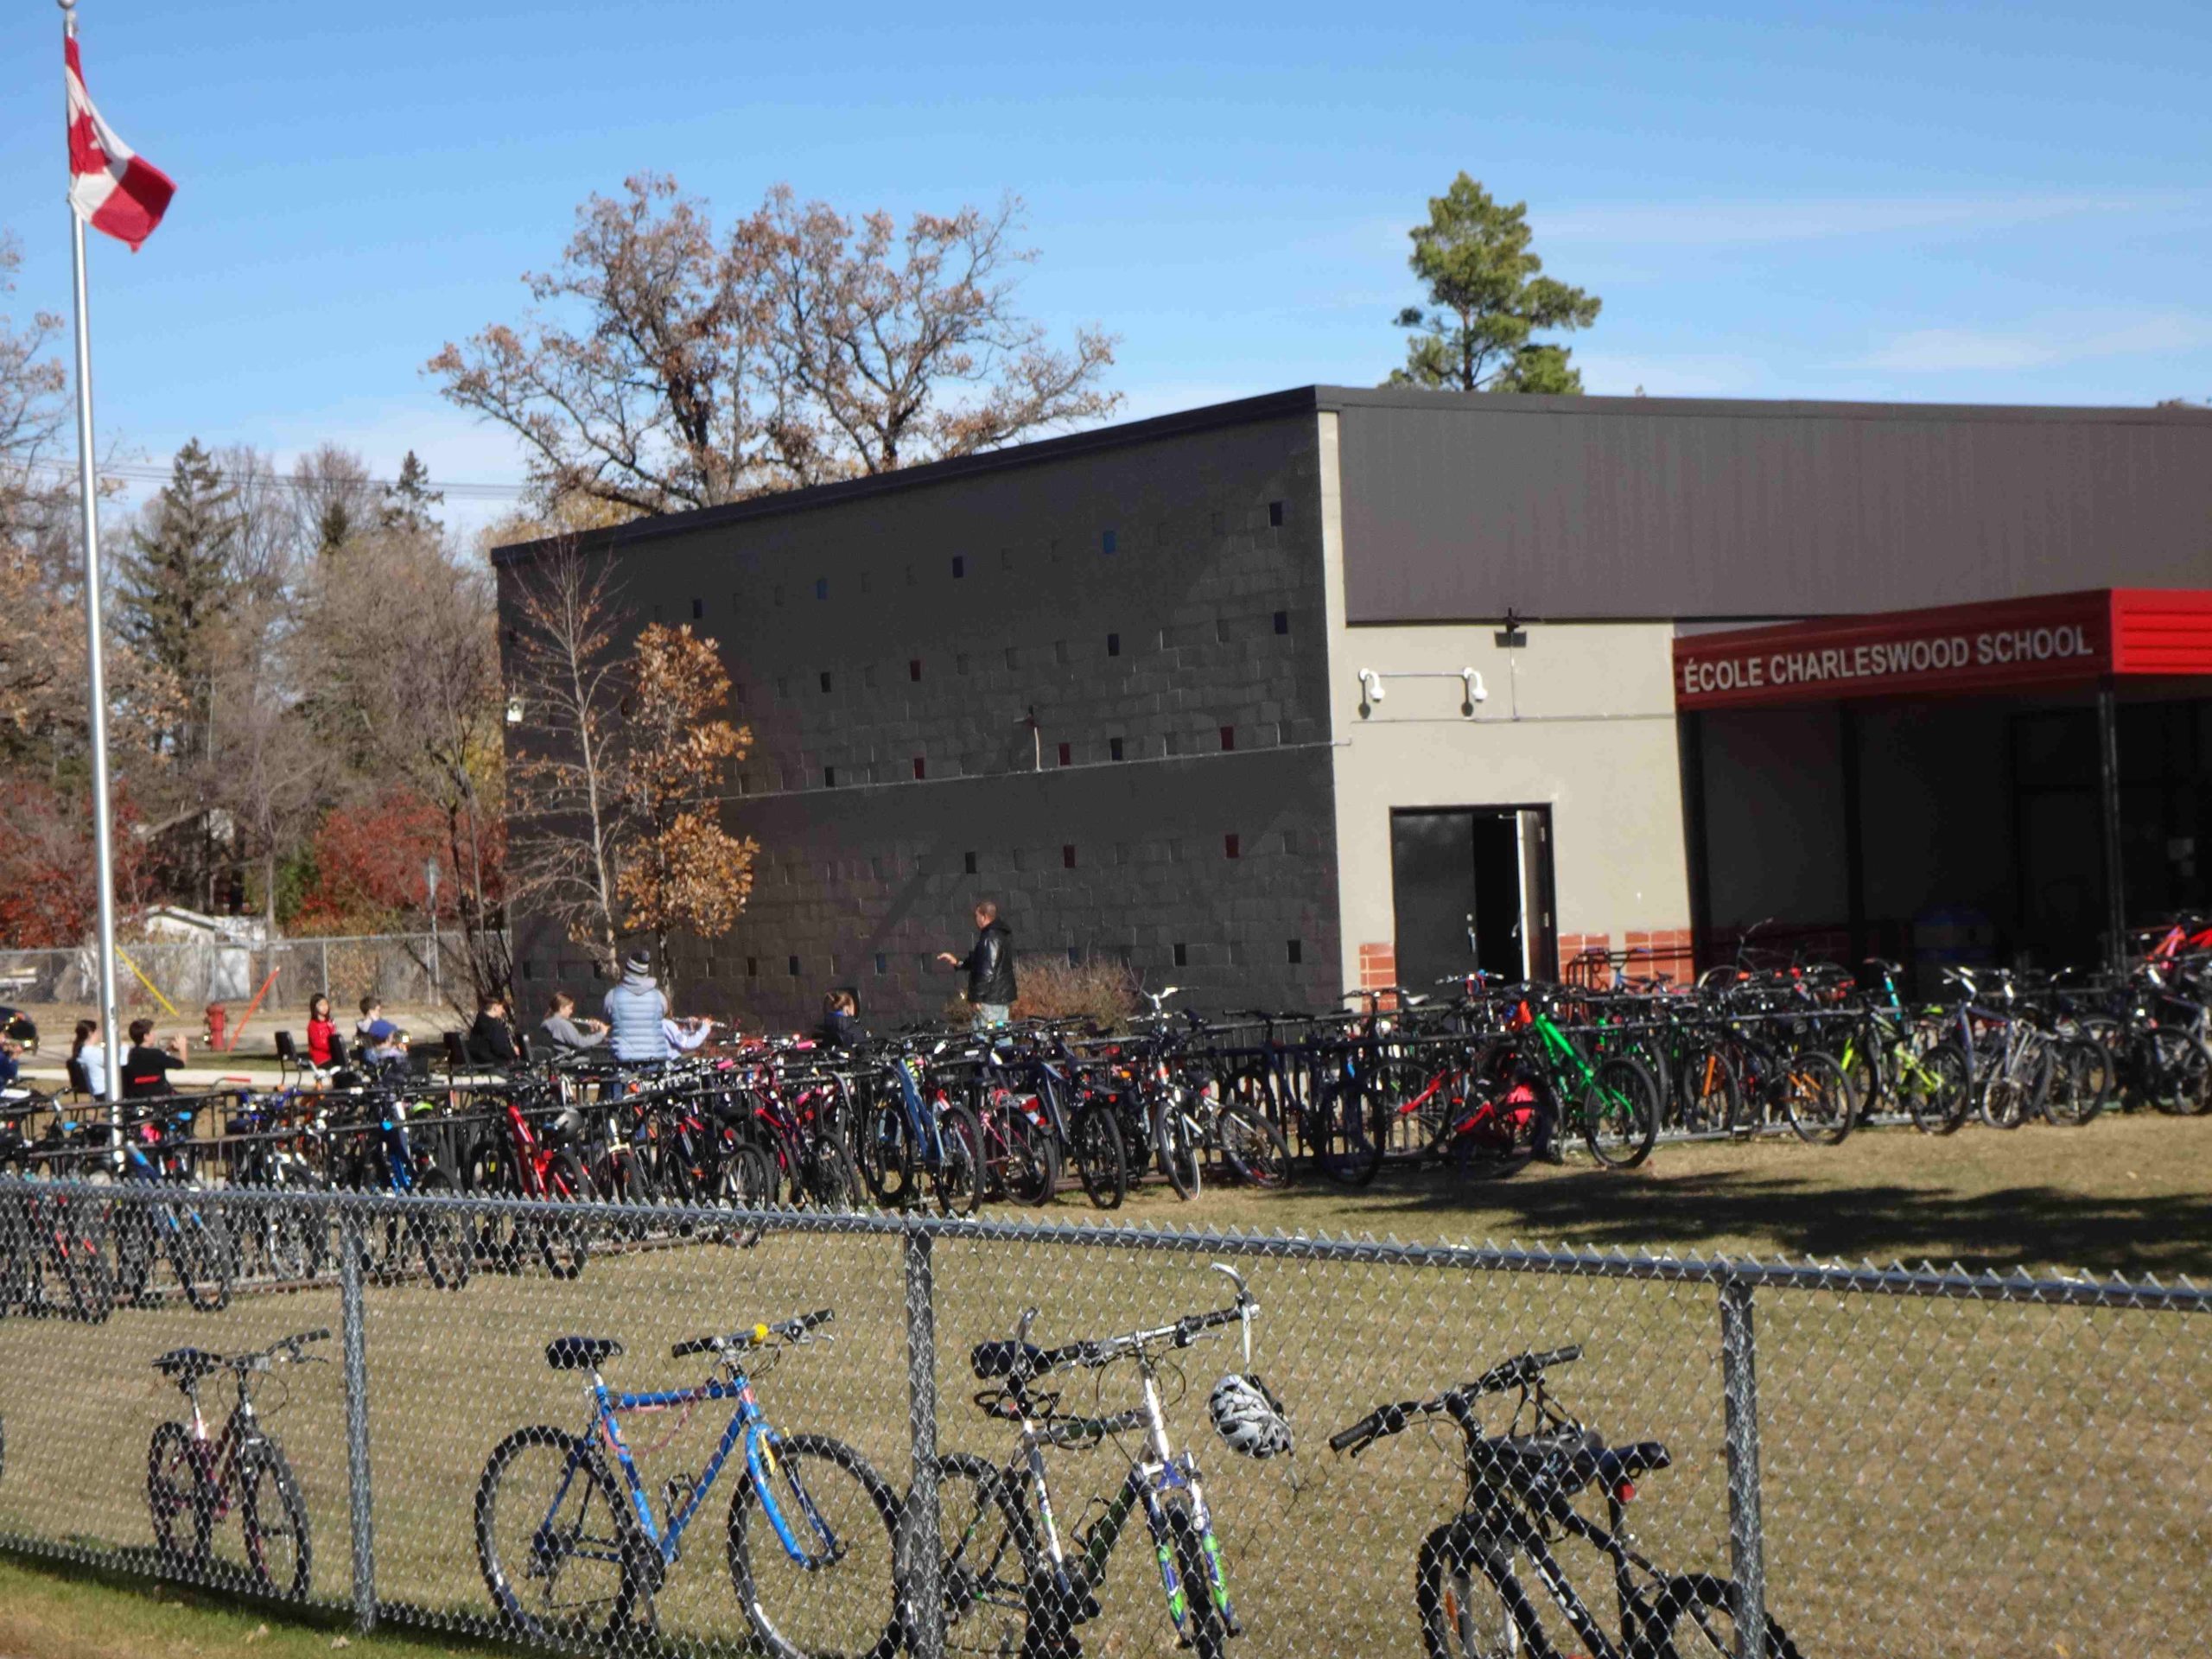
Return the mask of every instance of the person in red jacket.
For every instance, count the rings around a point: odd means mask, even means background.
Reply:
[[[326,995],[318,994],[310,999],[306,1028],[308,1057],[310,1065],[318,1070],[327,1070],[332,1066],[332,1041],[336,1033],[330,1000]]]

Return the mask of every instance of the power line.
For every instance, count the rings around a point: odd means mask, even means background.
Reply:
[[[433,480],[423,481],[423,488],[454,500],[514,500],[525,493],[523,486]],[[147,463],[119,462],[100,464],[96,469],[99,477],[130,482],[165,483],[173,476],[170,467]],[[255,481],[268,486],[296,491],[316,490],[327,487],[327,480],[299,479],[273,472],[257,476]],[[41,461],[30,463],[30,470],[58,478],[73,478],[77,468],[67,463]],[[365,487],[381,489],[397,488],[397,480],[365,478],[360,481]]]

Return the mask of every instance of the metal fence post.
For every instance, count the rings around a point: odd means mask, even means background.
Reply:
[[[374,1563],[373,1524],[368,1439],[368,1413],[363,1286],[363,1217],[350,1207],[340,1212],[340,1243],[342,1359],[347,1445],[353,1596],[356,1628],[365,1633],[374,1629],[377,1611]]]
[[[938,1493],[938,1428],[937,1348],[934,1314],[933,1236],[918,1229],[907,1232],[905,1240],[906,1300],[909,1355],[910,1449],[912,1475],[902,1538],[906,1552],[902,1577],[906,1585],[907,1637],[912,1659],[942,1659],[945,1643],[945,1618],[940,1577],[942,1560]]]
[[[1731,1569],[1736,1596],[1737,1659],[1765,1659],[1764,1569],[1758,1398],[1751,1281],[1732,1276],[1722,1280],[1719,1291]]]

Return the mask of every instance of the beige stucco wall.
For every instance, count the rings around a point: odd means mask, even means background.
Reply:
[[[1580,936],[1606,934],[1618,949],[1633,931],[1687,944],[1688,900],[1671,671],[1671,622],[1529,624],[1526,646],[1509,652],[1495,643],[1496,625],[1349,627],[1344,620],[1344,555],[1337,416],[1319,417],[1341,938],[1345,987],[1362,984],[1362,948],[1395,938],[1389,813],[1394,807],[1548,804],[1552,807],[1557,931],[1565,958]],[[1462,715],[1463,684],[1454,679],[1385,681],[1386,697],[1363,717],[1359,672],[1453,671],[1478,669],[1490,692],[1471,719]]]

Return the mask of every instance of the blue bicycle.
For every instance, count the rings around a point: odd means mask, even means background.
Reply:
[[[779,1659],[847,1655],[886,1659],[901,1645],[893,1547],[899,1499],[857,1451],[827,1436],[782,1434],[769,1426],[752,1386],[790,1347],[808,1342],[833,1316],[828,1309],[736,1333],[677,1342],[671,1357],[713,1354],[715,1370],[701,1387],[632,1394],[611,1390],[601,1373],[604,1361],[623,1351],[616,1340],[569,1335],[547,1344],[545,1360],[556,1370],[586,1372],[592,1421],[580,1435],[539,1425],[516,1430],[492,1452],[475,1502],[476,1544],[486,1583],[502,1618],[515,1632],[535,1641],[606,1642],[654,1628],[653,1601],[718,1476],[734,1456],[741,1471],[727,1516],[727,1556],[734,1589],[761,1646]],[[731,1400],[736,1407],[702,1472],[666,1478],[657,1497],[649,1493],[620,1424],[626,1413],[680,1413],[672,1437],[698,1404]]]

